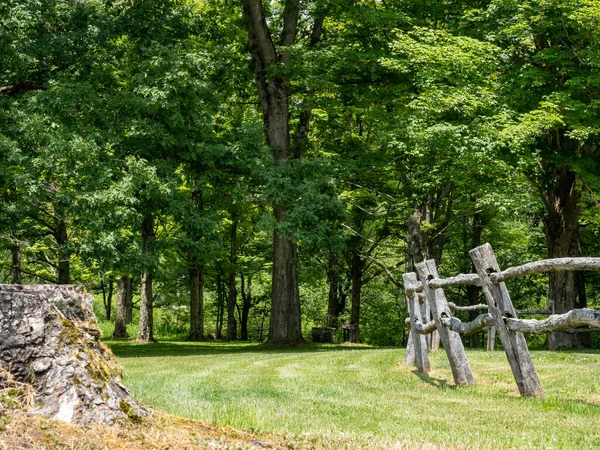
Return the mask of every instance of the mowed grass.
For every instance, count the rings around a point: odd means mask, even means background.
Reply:
[[[218,343],[165,343],[140,345],[124,342],[108,342],[124,368],[124,382],[139,400],[158,409],[176,415],[227,425],[262,434],[271,433],[326,448],[371,448],[418,447],[422,444],[450,448],[600,448],[600,352],[531,352],[545,392],[542,399],[521,399],[503,352],[468,351],[468,358],[476,379],[476,386],[471,388],[455,388],[444,351],[431,355],[432,371],[428,374],[421,374],[403,365],[404,349],[353,346],[322,346],[285,350],[265,350],[255,345]]]

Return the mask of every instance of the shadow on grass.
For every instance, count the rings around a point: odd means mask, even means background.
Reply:
[[[309,343],[296,347],[271,347],[257,343],[234,343],[218,341],[200,342],[172,341],[166,341],[148,344],[141,344],[131,340],[108,340],[104,342],[118,358],[129,358],[176,356],[210,355],[229,354],[239,354],[260,352],[267,354],[281,354],[306,353],[372,350],[382,349],[381,347],[335,344],[315,344]]]
[[[423,381],[431,385],[440,389],[453,389],[457,387],[454,385],[450,385],[446,379],[436,378],[432,378],[429,374],[425,372],[421,372],[417,370],[413,370],[412,374],[413,373]]]

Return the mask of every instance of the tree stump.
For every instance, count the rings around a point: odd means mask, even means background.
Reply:
[[[100,333],[92,308],[92,298],[82,287],[66,285],[0,285],[0,369],[8,370],[16,380],[31,384],[35,390],[35,404],[29,413],[63,421],[84,424],[95,422],[107,423],[137,421],[148,413],[148,409],[136,402],[120,381],[121,370],[110,350],[99,342]]]

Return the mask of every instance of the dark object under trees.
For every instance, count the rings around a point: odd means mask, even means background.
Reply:
[[[328,327],[320,328],[314,327],[311,331],[312,342],[319,343],[334,343],[335,339],[335,328]]]

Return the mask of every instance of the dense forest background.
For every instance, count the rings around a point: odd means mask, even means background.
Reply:
[[[131,334],[133,321],[140,341],[152,341],[156,336],[264,340],[274,344],[299,344],[312,327],[335,326],[341,340],[341,322],[359,324],[350,339],[376,345],[400,345],[405,337],[406,306],[399,280],[422,258],[435,258],[442,275],[473,272],[468,249],[490,241],[502,268],[552,256],[600,256],[600,3],[596,0],[277,0],[267,3],[256,0],[9,0],[0,3],[0,283],[82,283],[104,300],[102,315],[114,322],[115,337]],[[508,285],[516,307],[545,307],[549,298],[558,313],[586,305],[600,307],[600,275],[573,273],[520,279]],[[449,300],[461,305],[481,303],[479,290],[467,288],[451,293]],[[568,346],[589,345],[589,336],[566,337]]]

